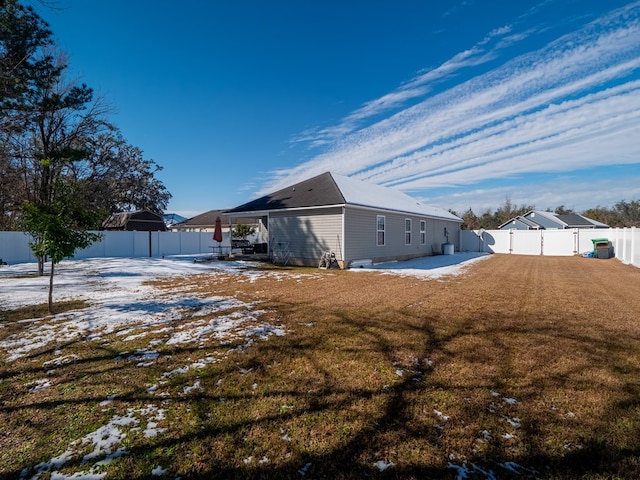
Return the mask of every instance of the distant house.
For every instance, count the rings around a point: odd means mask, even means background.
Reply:
[[[175,224],[171,227],[173,231],[200,232],[214,232],[216,219],[218,217],[222,218],[224,210],[210,210]],[[223,221],[223,230],[228,231],[228,226]]]
[[[502,230],[516,229],[520,230],[557,229],[570,229],[579,228],[583,229],[606,228],[610,227],[607,225],[577,214],[558,214],[551,212],[532,210],[523,215],[513,218],[497,227]]]
[[[358,262],[377,262],[406,259],[442,253],[444,243],[453,244],[453,248],[459,251],[459,231],[462,220],[448,211],[426,205],[397,190],[327,172],[229,210],[224,214],[234,221],[239,217],[253,217],[260,218],[267,232],[268,250],[274,260],[282,259],[292,264],[316,266],[325,252],[331,251],[342,268],[347,268]]]
[[[167,227],[167,229],[171,230],[173,226],[177,224],[186,220],[188,219],[180,215],[173,213],[165,213],[164,215],[163,213],[163,218]]]
[[[167,229],[163,216],[147,210],[138,210],[140,211],[118,213],[110,215],[102,224],[103,230],[128,231],[166,231]]]
[[[521,230],[537,230],[543,228],[538,224],[525,218],[522,216],[518,216],[513,218],[499,226],[499,229],[504,230],[516,229]]]

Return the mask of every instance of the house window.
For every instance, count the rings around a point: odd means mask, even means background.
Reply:
[[[421,245],[425,245],[426,243],[426,221],[422,220],[420,222],[420,241]]]
[[[377,217],[377,245],[380,246],[384,246],[385,244],[385,216],[379,215]]]
[[[405,219],[405,245],[411,245],[411,233],[412,223],[411,219]]]

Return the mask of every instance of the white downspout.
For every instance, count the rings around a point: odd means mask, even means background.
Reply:
[[[340,253],[341,259],[343,262],[343,268],[346,268],[345,253],[345,226],[346,220],[345,222],[346,212],[346,208],[343,204],[342,208],[341,229],[341,236],[342,240],[340,243]]]

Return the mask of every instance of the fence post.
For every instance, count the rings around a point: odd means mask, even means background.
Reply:
[[[630,248],[631,252],[630,257],[630,263],[635,266],[634,262],[636,249],[637,247],[635,242],[636,238],[636,227],[631,227],[631,237]]]

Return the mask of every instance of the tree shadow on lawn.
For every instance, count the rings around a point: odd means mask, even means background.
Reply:
[[[502,318],[500,322],[487,322],[487,316],[474,316],[442,326],[442,317],[417,317],[405,308],[393,311],[365,310],[351,313],[328,307],[312,327],[299,326],[287,336],[256,343],[248,350],[233,352],[225,362],[205,367],[196,373],[205,390],[194,396],[173,395],[162,399],[191,412],[189,423],[164,436],[127,446],[128,455],[112,465],[114,478],[149,478],[151,469],[160,464],[181,478],[302,478],[425,478],[494,478],[517,478],[634,477],[640,473],[638,369],[628,361],[629,351],[620,346],[622,340],[541,324],[531,319]],[[66,380],[73,383],[87,376],[132,367],[128,362],[95,370],[90,365],[112,359],[116,352],[105,347],[105,354],[81,360],[89,368],[77,371]],[[94,405],[105,396],[88,395],[66,400],[48,400],[20,406],[27,409],[53,409],[63,403]],[[158,400],[141,385],[122,394],[116,401],[124,405]],[[308,304],[280,304],[280,313],[292,319]],[[202,354],[200,347],[171,349],[171,356]],[[64,467],[86,467],[78,457]],[[3,473],[8,478],[19,478],[21,469]],[[271,460],[259,463],[260,455]],[[283,432],[292,438],[283,441]],[[256,460],[242,463],[253,455]]]
[[[421,339],[409,349],[416,359],[440,358],[435,365],[405,362],[407,347],[381,333],[390,329],[388,318],[355,319],[344,316],[326,338],[293,338],[257,345],[243,364],[257,373],[269,374],[266,360],[303,357],[314,368],[295,378],[287,389],[277,388],[278,382],[273,382],[261,398],[290,399],[294,408],[231,425],[232,447],[249,453],[279,450],[266,442],[241,440],[237,435],[252,437],[251,431],[297,431],[302,435],[286,448],[292,455],[274,464],[234,466],[225,461],[217,462],[215,453],[198,467],[178,474],[186,478],[299,478],[302,469],[312,477],[337,478],[452,478],[462,472],[470,478],[492,478],[488,472],[493,472],[497,478],[573,478],[586,475],[634,477],[640,470],[637,425],[637,397],[633,397],[637,370],[628,372],[630,381],[620,388],[621,400],[604,400],[599,407],[615,415],[580,424],[564,413],[557,416],[552,409],[540,412],[537,403],[546,401],[544,391],[561,392],[574,376],[580,381],[570,389],[577,393],[586,388],[598,391],[610,388],[608,382],[592,378],[588,384],[581,383],[583,377],[589,379],[591,363],[601,360],[598,354],[589,353],[601,348],[601,340],[585,335],[567,334],[567,340],[581,347],[574,354],[588,359],[585,365],[568,367],[554,377],[541,374],[522,379],[516,351],[510,353],[484,375],[467,377],[457,382],[447,376],[438,378],[437,372],[448,360],[454,362],[463,355],[456,344],[466,337],[480,337],[496,350],[509,353],[509,342],[501,339],[499,327],[479,333],[470,331],[474,318],[446,336],[440,335],[430,326],[432,318],[410,328],[401,320],[403,337]],[[371,385],[365,382],[353,387],[329,361],[344,359],[343,355],[368,357],[377,356],[376,369],[402,369],[404,373],[391,385]],[[558,334],[546,328],[521,328],[516,335],[537,337],[537,341],[560,341]],[[221,431],[210,426],[179,442],[206,444],[219,437]],[[330,436],[343,427],[351,427],[348,433],[324,445],[314,445],[307,440],[318,430]],[[497,362],[493,356],[483,358],[474,353],[470,359],[471,369],[484,361]],[[348,339],[351,331],[360,331],[362,336],[355,346],[338,339]],[[451,419],[444,421],[434,412],[447,406],[452,413]],[[514,428],[514,438],[501,438],[515,418],[520,425]],[[611,433],[625,417],[630,422],[628,431]],[[494,431],[492,439],[480,442],[483,426]],[[494,387],[509,389],[496,399]],[[512,406],[506,393],[518,396],[517,404]],[[361,362],[362,371],[356,373],[368,378],[367,366]],[[565,434],[575,438],[576,442],[565,443]],[[227,401],[239,401],[244,399],[227,397]],[[315,358],[309,353],[321,351]],[[611,363],[616,368],[619,358]]]

